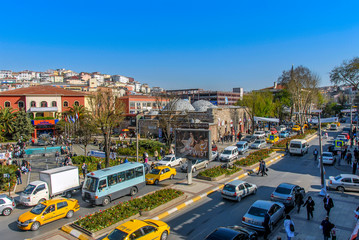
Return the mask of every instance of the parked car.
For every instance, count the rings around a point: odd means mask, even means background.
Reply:
[[[219,160],[221,161],[225,161],[229,162],[234,160],[238,158],[239,152],[237,147],[235,146],[228,146],[230,147],[226,147],[222,153],[220,155]]]
[[[253,135],[254,136],[257,138],[264,138],[265,136],[265,132],[263,131],[255,131]]]
[[[329,187],[343,192],[348,190],[351,191],[358,191],[359,189],[359,176],[351,174],[341,174],[337,176],[336,177],[332,176],[329,177],[328,185]]]
[[[274,227],[274,226],[280,219],[284,217],[285,213],[284,211],[285,207],[282,203],[263,200],[257,200],[257,201],[253,203],[242,219],[242,224],[249,227],[260,231],[264,231],[264,225],[263,227],[264,217],[267,212],[271,212],[272,214],[270,217],[269,226],[272,231]]]
[[[1,194],[0,197],[0,212],[3,216],[7,216],[11,214],[11,213],[15,208],[16,204],[14,199],[10,197],[9,197],[5,194]]]
[[[302,139],[294,139],[290,141],[289,148],[289,152],[291,156],[294,154],[299,154],[303,156],[304,154],[308,153],[309,149],[309,144],[306,140]]]
[[[281,132],[286,130],[287,129],[285,125],[281,125],[276,128],[278,132]]]
[[[282,184],[278,185],[271,195],[271,199],[272,201],[281,202],[286,206],[294,206],[295,204],[295,196],[298,192],[302,194],[304,200],[305,192],[304,188],[300,187],[300,186],[288,183],[280,183]]]
[[[157,166],[161,166],[163,165],[171,167],[175,166],[180,165],[183,163],[184,159],[182,158],[178,158],[173,154],[169,155],[167,155],[159,161],[156,165]]]
[[[335,157],[333,152],[324,152],[322,153],[323,159],[323,164],[329,164],[334,165],[335,161],[336,161],[336,157]]]
[[[249,144],[253,142],[258,138],[252,135],[247,135],[246,137],[241,140],[243,141],[247,141]]]
[[[297,132],[301,130],[301,127],[299,125],[295,125],[292,127],[292,131],[293,131]]]
[[[351,128],[349,127],[344,127],[343,130],[343,132],[346,132],[351,133]]]
[[[166,240],[170,232],[170,226],[162,221],[149,219],[145,220],[141,220],[133,219],[122,224],[118,226],[103,239],[106,240],[117,240],[121,239],[125,240],[140,239],[157,239]]]
[[[278,132],[276,128],[271,128],[270,131],[272,135],[279,133]]]
[[[338,128],[337,124],[330,124],[329,130],[333,130],[334,131],[338,130]]]
[[[223,198],[231,200],[240,201],[242,198],[252,194],[256,194],[257,190],[257,186],[255,184],[251,184],[241,180],[235,180],[225,184],[221,192],[221,194]]]
[[[289,137],[290,133],[289,135],[289,132],[285,131],[283,131],[279,133],[279,138],[285,138]]]
[[[69,218],[73,217],[74,213],[78,211],[80,207],[78,200],[74,199],[56,198],[57,199],[52,199],[38,204],[31,210],[19,216],[17,223],[18,227],[23,230],[30,230],[34,231],[38,230],[40,226],[65,217]]]
[[[338,153],[337,149],[336,151],[335,148],[334,144],[330,145],[328,148],[328,152],[334,153],[333,154],[335,157]]]
[[[216,229],[205,238],[204,240],[256,240],[258,239],[258,235],[256,231],[240,226],[236,226],[220,227]]]
[[[334,141],[337,140],[341,140],[346,143],[349,141],[345,135],[340,134],[338,135],[337,136],[334,140]]]
[[[267,147],[267,143],[266,140],[262,139],[259,139],[255,141],[250,147],[250,148],[255,149],[260,149],[265,147],[266,145]]]
[[[267,139],[266,138],[267,143],[275,143],[279,141],[279,137],[276,135],[269,135]]]
[[[342,132],[341,135],[345,135],[348,140],[350,139],[349,133],[345,132]]]
[[[166,166],[158,166],[154,168],[153,168],[150,173],[145,175],[146,183],[149,184],[154,184],[156,185],[161,181],[168,179],[173,179],[174,177],[177,173],[175,168],[173,168]]]
[[[211,156],[210,161],[213,161],[218,160],[219,156],[218,152],[216,151],[212,151],[212,155]]]
[[[200,169],[205,168],[207,168],[209,164],[209,161],[207,160],[202,159],[198,159],[196,160],[189,160],[181,166],[181,171],[184,172],[188,172],[188,161],[192,161],[192,171],[193,173]]]
[[[237,146],[239,154],[243,154],[249,150],[249,147],[248,142],[244,141],[241,141],[237,142],[236,146]]]

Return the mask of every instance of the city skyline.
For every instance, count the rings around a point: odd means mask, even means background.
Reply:
[[[256,4],[231,1],[221,5],[206,1],[167,3],[163,1],[127,3],[109,1],[99,6],[93,2],[69,2],[65,1],[61,4],[44,2],[32,3],[26,2],[15,6],[10,2],[4,3],[4,8],[16,10],[17,14],[15,18],[11,15],[12,11],[5,11],[0,18],[5,24],[0,35],[0,69],[44,71],[48,69],[61,68],[71,69],[76,72],[99,72],[113,75],[118,74],[131,77],[143,83],[168,89],[197,88],[228,91],[235,87],[243,87],[245,91],[272,86],[284,70],[288,70],[293,66],[303,65],[319,75],[322,80],[320,86],[330,85],[329,72],[337,65],[358,55],[359,47],[359,20],[355,17],[359,2],[349,1],[344,6],[332,1],[289,3],[284,1]]]

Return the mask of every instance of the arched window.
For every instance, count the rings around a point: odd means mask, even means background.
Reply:
[[[36,107],[36,102],[35,101],[31,101],[31,107]]]
[[[9,101],[6,101],[4,104],[5,107],[10,107],[11,105]]]
[[[74,106],[79,106],[79,102],[77,101],[75,101],[74,104]]]
[[[52,101],[52,107],[57,107],[57,102],[56,101]]]
[[[18,104],[18,108],[24,108],[24,102],[23,101],[19,101]]]
[[[68,107],[68,102],[66,101],[64,101],[63,104],[64,107]]]
[[[41,107],[48,107],[48,105],[46,101],[42,101],[41,103]]]

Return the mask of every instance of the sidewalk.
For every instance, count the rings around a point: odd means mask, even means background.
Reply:
[[[346,193],[342,193],[334,191],[328,191],[334,203],[334,207],[330,213],[329,221],[335,225],[337,230],[337,239],[340,240],[349,239],[356,223],[354,216],[355,216],[354,211],[358,206],[359,197],[357,196]],[[319,227],[322,221],[326,216],[326,211],[323,205],[323,197],[318,195],[320,192],[310,192],[305,196],[304,202],[308,196],[311,196],[315,203],[315,209],[313,213],[314,217],[313,219],[307,220],[307,215],[306,208],[302,207],[298,215],[296,207],[289,214],[295,226],[295,236],[292,240],[312,240],[323,239],[323,235],[322,231]],[[281,220],[278,227],[270,234],[270,239],[275,239],[279,236],[283,239],[287,239],[283,224]]]

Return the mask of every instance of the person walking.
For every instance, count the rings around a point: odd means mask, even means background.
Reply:
[[[60,158],[58,157],[60,157],[60,153],[57,151],[56,150],[55,156],[56,164],[58,164]]]
[[[263,165],[262,161],[262,159],[259,163],[259,165],[257,174],[258,176],[261,171],[262,169],[262,163]]]
[[[313,201],[311,196],[310,195],[304,204],[303,207],[306,206],[307,212],[307,220],[310,220],[310,215],[313,219],[313,214],[315,203],[314,201]]]
[[[304,203],[303,198],[303,196],[301,192],[297,191],[295,194],[295,203],[297,207],[297,213],[301,212],[300,211],[300,209],[303,203]]]
[[[315,162],[317,159],[318,155],[318,151],[316,148],[313,152]]]
[[[262,167],[261,171],[262,177],[264,175],[268,176],[268,175],[267,172],[266,174],[267,170],[266,164],[264,160],[262,160]]]
[[[101,170],[102,166],[101,165],[102,162],[100,160],[97,165],[97,170]]]
[[[356,172],[358,165],[357,160],[354,160],[352,163],[352,174],[355,175],[356,173]]]
[[[295,229],[294,228],[294,224],[289,215],[286,215],[286,219],[284,221],[284,227],[287,235],[287,239],[290,240],[291,240],[292,237],[294,237],[294,233]]]
[[[352,155],[350,151],[349,150],[346,156],[346,158],[348,165],[351,165],[352,163]]]
[[[268,211],[265,215],[264,218],[263,224],[265,232],[264,230],[264,240],[267,240],[268,238],[268,236],[271,232],[269,225],[270,221],[270,216],[272,215],[271,212]]]
[[[82,171],[84,179],[87,173],[87,166],[85,162],[84,162],[82,166]]]
[[[124,163],[128,163],[129,161],[127,158],[127,156],[124,160]]]
[[[289,151],[289,142],[287,140],[286,145],[286,149],[285,150],[287,155]]]
[[[154,154],[155,161],[158,161],[158,151],[156,150],[155,149]]]
[[[324,207],[327,212],[327,216],[329,216],[331,209],[332,207],[333,209],[334,205],[332,198],[331,198],[328,193],[324,199],[323,198],[324,206]]]
[[[18,186],[20,184],[22,184],[21,174],[22,176],[21,171],[19,167],[15,172],[16,178],[17,178],[17,182]]]
[[[321,223],[320,228],[321,228],[323,232],[324,240],[329,240],[331,236],[331,230],[336,226],[329,221],[329,217],[327,215],[324,220]]]

